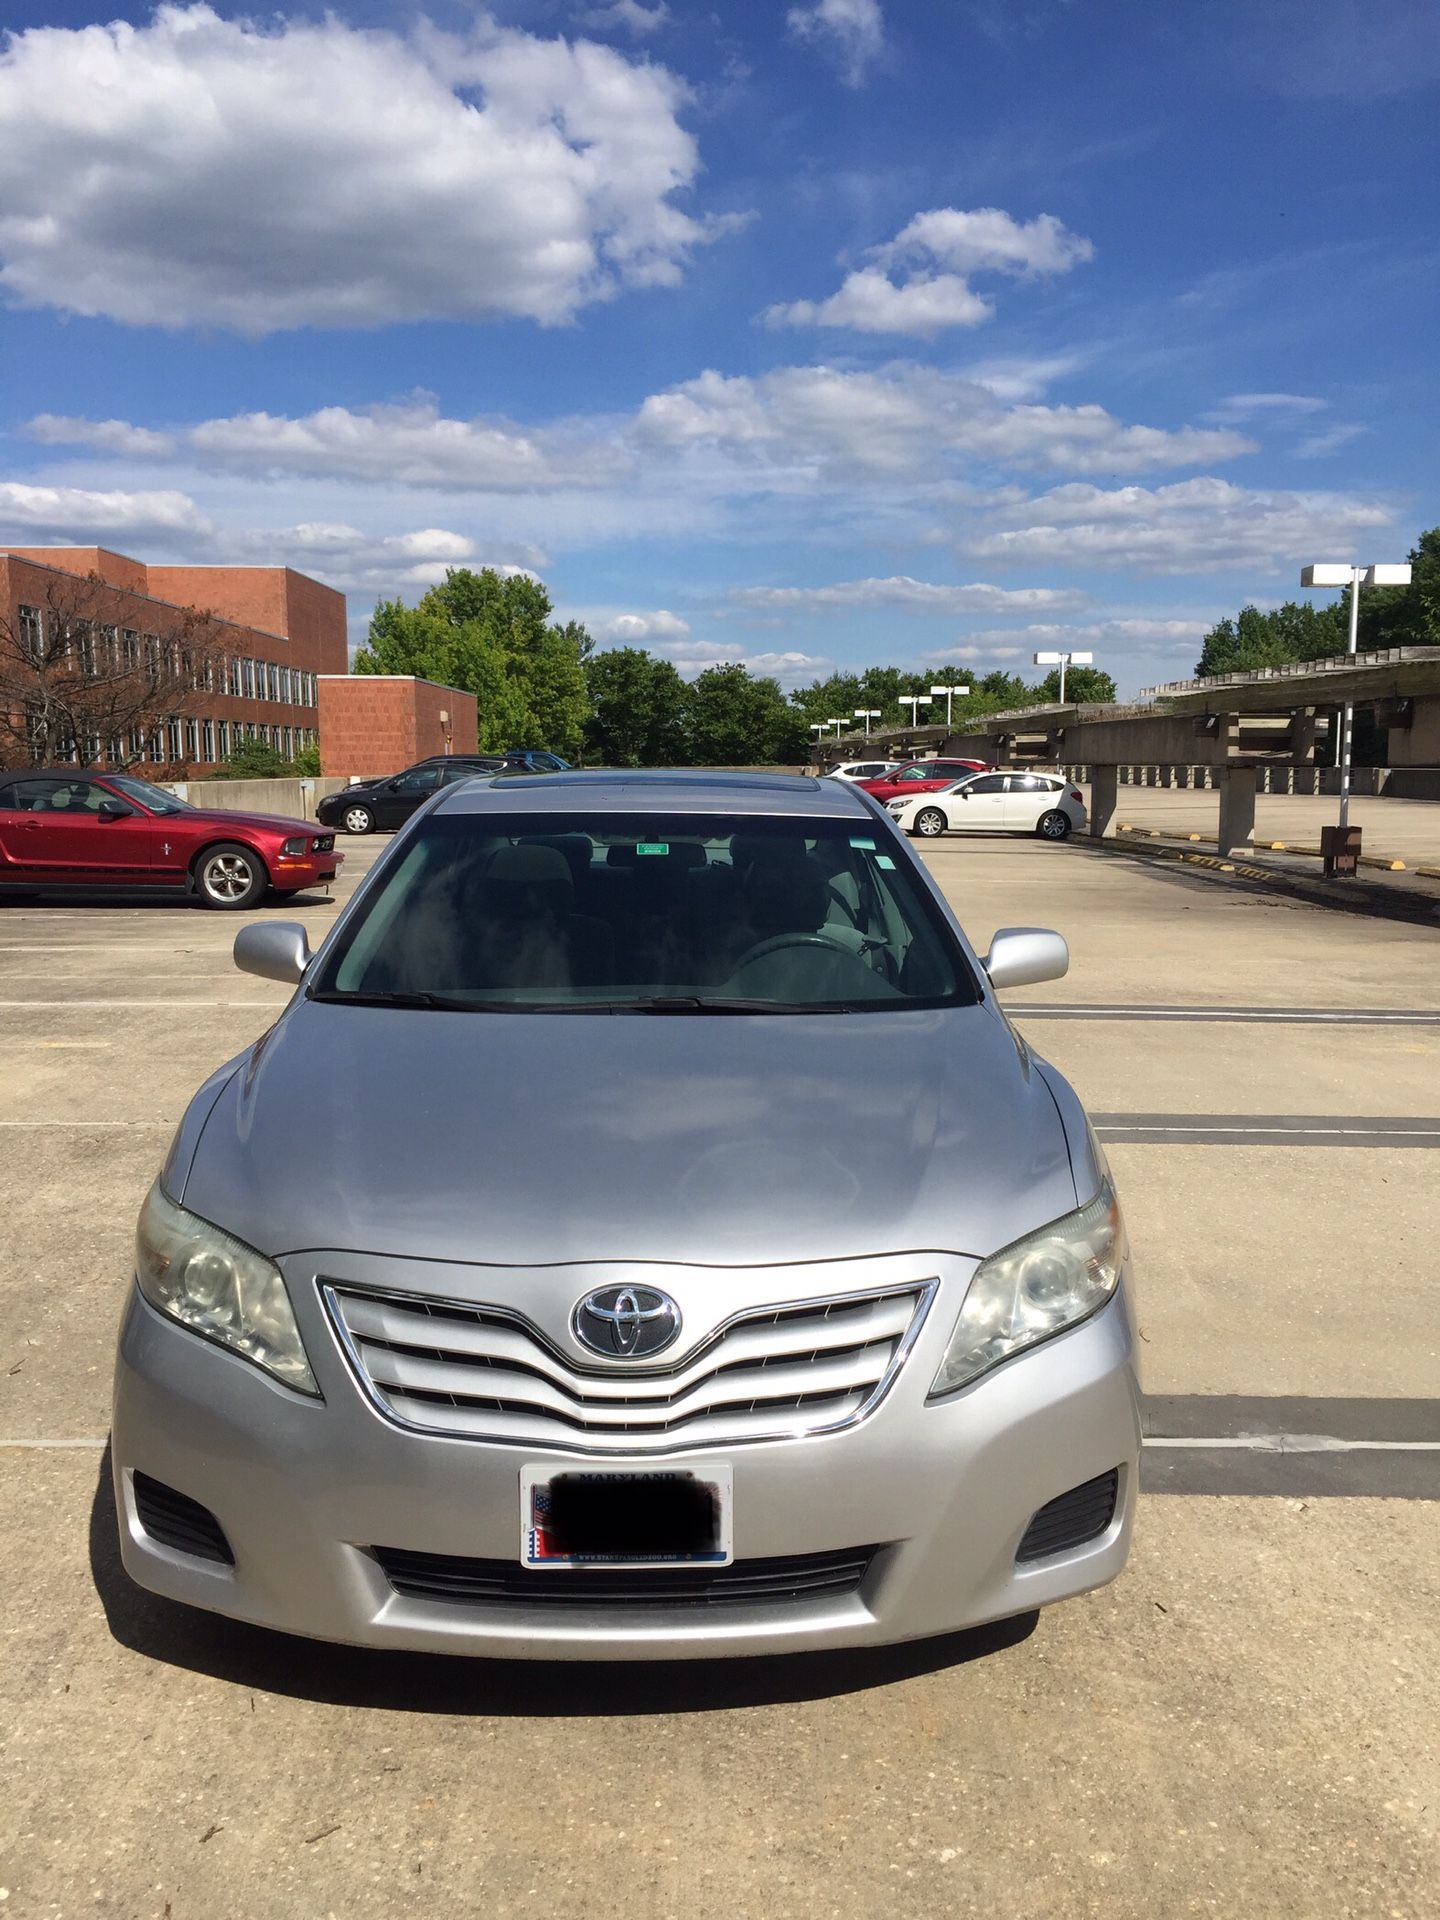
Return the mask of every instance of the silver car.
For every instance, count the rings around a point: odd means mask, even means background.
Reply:
[[[136,1582],[174,1599],[294,1633],[374,1646],[538,1658],[732,1656],[895,1642],[1017,1615],[1113,1580],[1126,1560],[1137,1488],[1138,1406],[1125,1236],[1108,1169],[1075,1093],[1010,1026],[995,990],[1060,975],[1068,959],[1058,934],[1010,929],[978,960],[934,883],[875,801],[843,783],[792,776],[565,774],[447,788],[395,839],[313,958],[298,925],[255,924],[236,939],[240,966],[298,987],[276,1024],[196,1094],[144,1206],[117,1367],[112,1453],[124,1564]],[[847,1090],[879,1083],[897,1091],[881,1125],[857,1113]]]

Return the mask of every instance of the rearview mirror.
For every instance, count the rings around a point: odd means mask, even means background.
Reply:
[[[996,931],[983,962],[992,984],[997,989],[1030,985],[1061,978],[1068,972],[1069,948],[1063,936],[1051,930],[1031,928],[1008,928]]]
[[[234,944],[233,957],[238,969],[261,978],[291,985],[301,982],[311,958],[306,930],[300,923],[277,921],[246,926],[239,931]]]

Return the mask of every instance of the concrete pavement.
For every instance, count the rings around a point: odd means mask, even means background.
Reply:
[[[127,1286],[133,1217],[187,1097],[205,1073],[259,1032],[286,993],[234,972],[227,958],[237,921],[178,907],[0,905],[0,1513],[6,1547],[0,1639],[0,1914],[309,1919],[333,1914],[791,1916],[892,1914],[1431,1916],[1440,1787],[1440,1537],[1433,1498],[1250,1497],[1246,1447],[1220,1454],[1223,1492],[1145,1498],[1132,1567],[1115,1587],[1009,1629],[870,1657],[653,1669],[551,1669],[379,1656],[285,1640],[183,1612],[139,1594],[118,1571],[102,1458],[114,1329]],[[1440,1029],[1131,1020],[1122,1009],[1440,1009],[1440,932],[1295,905],[1077,846],[952,839],[924,851],[980,946],[1000,924],[1059,925],[1073,944],[1070,978],[1010,998],[1083,1016],[1018,1015],[1029,1043],[1061,1064],[1096,1112],[1440,1117]],[[1403,1402],[1406,1432],[1440,1440],[1437,1159],[1431,1149],[1112,1145],[1135,1250],[1147,1386],[1184,1400],[1197,1432],[1234,1432],[1232,1396],[1314,1395],[1362,1445]],[[347,842],[346,891],[380,842]],[[1383,1490],[1385,1442],[1354,1456]],[[336,910],[316,901],[298,909],[316,936]],[[856,1089],[882,1107],[904,1089]]]

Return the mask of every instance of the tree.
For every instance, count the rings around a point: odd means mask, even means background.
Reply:
[[[1358,646],[1363,649],[1407,645],[1440,645],[1440,528],[1424,531],[1409,555],[1412,568],[1412,583],[1406,588],[1361,589]]]
[[[1345,649],[1346,635],[1341,605],[1316,608],[1308,603],[1291,601],[1265,612],[1248,603],[1235,620],[1223,618],[1205,635],[1196,669],[1198,676],[1253,671],[1298,660],[1323,657]]]
[[[1093,667],[1081,665],[1067,667],[1065,682],[1066,704],[1113,703],[1117,697],[1115,681],[1111,675]],[[1046,702],[1058,702],[1060,695],[1060,673],[1058,668],[1050,673],[1033,692],[1040,700]]]
[[[449,569],[443,582],[427,591],[414,609],[399,600],[379,603],[372,616],[367,644],[356,656],[355,672],[413,674],[475,694],[478,708],[479,746],[486,750],[540,745],[570,756],[578,751],[589,706],[582,663],[594,643],[580,622],[550,623],[551,603],[543,584],[527,574],[503,576],[494,569]]]
[[[224,685],[223,629],[213,615],[191,607],[167,614],[164,633],[145,633],[113,623],[112,597],[104,582],[94,573],[83,580],[60,578],[48,586],[43,606],[22,608],[16,620],[0,610],[0,765],[40,765],[77,756],[80,764],[128,765],[141,758],[149,741],[159,732],[165,742],[164,758],[173,764],[182,757],[170,743],[170,725],[199,710],[199,696]]]
[[[801,718],[784,697],[776,680],[753,677],[742,664],[730,663],[707,668],[687,690],[686,715],[689,758],[697,765],[803,764],[808,748]]]
[[[587,755],[609,766],[669,766],[684,761],[687,688],[672,663],[628,646],[591,654],[584,667],[591,709],[585,732]]]
[[[228,756],[207,778],[214,780],[262,779],[286,777],[292,773],[294,767],[277,748],[258,738],[251,737],[238,740]]]

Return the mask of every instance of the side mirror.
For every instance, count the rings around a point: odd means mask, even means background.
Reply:
[[[292,985],[300,982],[310,962],[311,955],[305,928],[298,922],[270,922],[244,926],[236,936],[233,953],[234,961],[238,969],[261,978]]]
[[[1069,948],[1063,936],[1051,930],[1031,928],[1008,928],[996,931],[983,963],[993,987],[998,989],[1031,985],[1061,978],[1068,972]]]
[[[132,817],[133,809],[120,800],[101,800],[97,811],[100,821]]]

